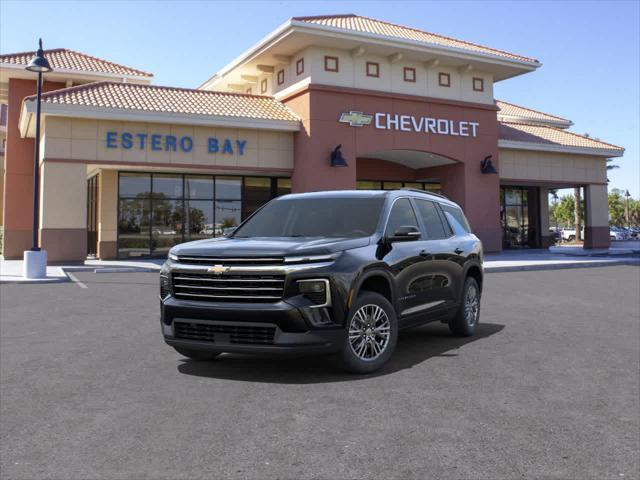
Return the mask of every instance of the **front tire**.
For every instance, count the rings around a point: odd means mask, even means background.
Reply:
[[[210,361],[215,359],[222,352],[211,352],[205,351],[195,350],[179,347],[173,347],[177,352],[185,357],[195,361]]]
[[[461,304],[453,319],[449,323],[450,330],[454,335],[463,337],[472,336],[475,332],[479,321],[480,311],[480,306],[481,290],[475,278],[471,277],[467,277],[464,284]]]
[[[352,306],[348,315],[346,336],[341,353],[342,366],[349,372],[360,374],[369,373],[379,369],[389,360],[396,346],[398,334],[398,325],[394,309],[388,300],[382,295],[372,292],[363,292]]]

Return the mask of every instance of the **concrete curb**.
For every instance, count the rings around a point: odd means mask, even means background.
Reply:
[[[591,268],[611,266],[629,265],[634,266],[640,266],[640,259],[626,259],[624,260],[616,260],[600,261],[573,263],[551,264],[526,265],[506,266],[485,266],[484,271],[486,273],[501,273],[508,272],[531,271],[558,270],[584,268]]]

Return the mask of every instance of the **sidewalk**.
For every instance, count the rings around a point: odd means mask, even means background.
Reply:
[[[495,254],[485,254],[484,268],[486,273],[518,271],[549,270],[621,265],[640,265],[640,255],[627,253],[610,255],[605,252],[595,253],[596,256],[572,253],[567,254],[553,253],[546,249],[538,250],[510,250]],[[149,271],[153,272],[159,271],[165,259],[117,260],[104,261],[98,260],[87,260],[82,264],[55,266],[48,266],[46,279],[24,279],[22,275],[22,260],[4,260],[0,258],[0,283],[45,283],[75,281],[73,271],[93,271],[97,273],[115,273]],[[558,247],[563,249],[572,247]]]
[[[640,256],[627,253],[620,255],[603,252],[595,256],[591,256],[587,254],[582,255],[558,253],[553,252],[548,249],[533,249],[529,250],[507,250],[497,254],[485,254],[484,268],[486,273],[491,273],[515,271],[551,270],[562,269],[622,265],[640,265]],[[562,248],[572,248],[570,247],[558,247]]]

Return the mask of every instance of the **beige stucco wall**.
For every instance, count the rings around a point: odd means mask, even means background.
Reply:
[[[608,204],[608,192],[607,185],[589,185],[585,187],[585,194],[588,199],[586,213],[586,224],[591,227],[609,227]]]
[[[606,158],[593,156],[517,150],[501,148],[500,153],[500,166],[499,173],[501,178],[512,180],[544,181],[555,182],[569,182],[573,184],[606,183]]]
[[[107,162],[163,164],[170,166],[195,166],[289,169],[293,169],[293,133],[248,129],[197,127],[148,123],[122,122],[56,117],[47,117],[44,130],[42,155],[44,159],[69,159],[90,162]],[[111,131],[120,133],[173,135],[177,137],[190,136],[193,140],[193,148],[191,152],[156,151],[151,149],[149,140],[143,150],[136,147],[130,149],[106,147],[106,134]],[[230,139],[234,146],[234,154],[208,153],[208,141],[210,137],[217,138],[221,142],[225,139]],[[244,154],[239,156],[235,140],[246,140]]]
[[[40,216],[40,225],[42,229],[52,228],[57,229],[86,229],[86,192],[87,188],[86,177],[86,168],[84,164],[62,163],[50,163],[44,162],[41,167]]]
[[[117,203],[118,187],[118,172],[115,170],[101,170],[99,175],[98,194],[99,199],[98,204],[98,242],[115,242],[117,239],[117,215],[118,207]]]
[[[347,50],[318,47],[309,47],[292,56],[290,64],[277,66],[273,74],[274,82],[273,93],[277,93],[299,82],[306,80],[313,84],[329,85],[439,98],[489,104],[493,104],[493,79],[490,73],[476,71],[462,72],[456,68],[444,65],[428,67],[425,63],[409,59],[402,59],[392,62],[389,57],[369,54],[354,56]],[[339,72],[327,72],[324,67],[325,55],[339,58]],[[366,75],[366,62],[375,62],[379,64],[379,77],[370,77]],[[439,87],[438,72],[450,73],[451,87]],[[404,80],[404,67],[416,68],[416,82],[408,82]],[[473,91],[472,79],[475,77],[482,78],[484,82],[484,92]],[[285,72],[285,83],[278,86],[276,80],[277,71],[284,68]],[[304,57],[304,74],[296,75],[296,61]],[[271,88],[268,93],[272,93]]]

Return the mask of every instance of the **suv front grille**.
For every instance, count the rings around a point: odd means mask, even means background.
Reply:
[[[240,274],[224,275],[216,275],[208,273],[190,273],[174,272],[172,276],[174,296],[178,299],[220,302],[250,302],[255,303],[264,302],[269,303],[276,302],[282,299],[285,279],[284,275]]]
[[[174,321],[175,337],[178,338],[216,343],[251,344],[259,344],[268,345],[274,343],[275,327],[254,326],[218,325],[199,323],[190,323],[179,321]]]
[[[284,257],[280,257],[276,256],[272,257],[240,257],[236,258],[222,257],[190,256],[178,256],[179,263],[186,264],[194,264],[213,265],[217,264],[232,265],[280,265],[284,263]]]

